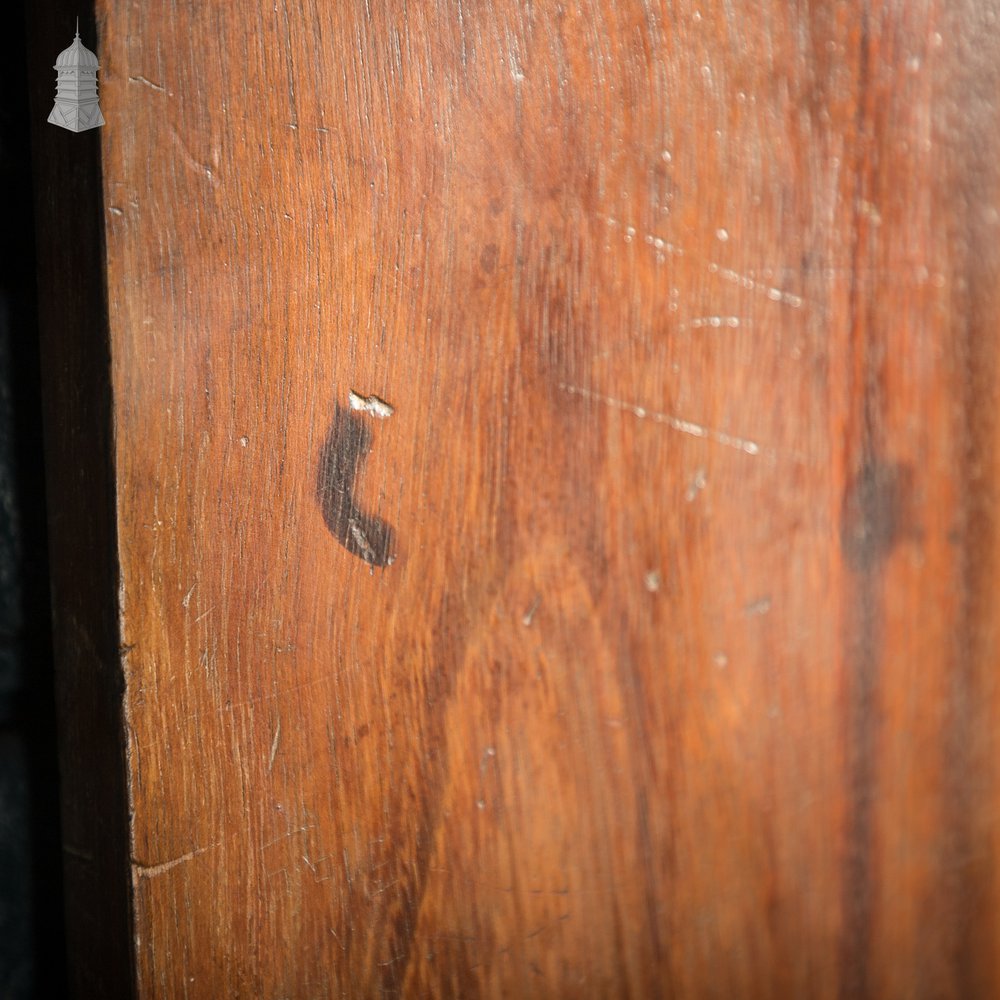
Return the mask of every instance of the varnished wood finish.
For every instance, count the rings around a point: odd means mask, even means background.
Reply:
[[[141,997],[758,997],[987,997],[999,993],[997,848],[997,340],[1000,219],[1000,13],[994,3],[683,2],[146,4],[99,2],[104,200],[137,986]],[[349,390],[393,404],[387,419],[348,409]]]

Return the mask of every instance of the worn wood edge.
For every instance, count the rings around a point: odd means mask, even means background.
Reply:
[[[110,349],[106,280],[100,128],[77,134],[46,123],[53,97],[55,56],[70,43],[76,14],[88,47],[99,46],[93,5],[58,2],[26,6],[39,306],[39,325],[55,666],[68,976],[74,997],[122,997],[136,994],[132,925],[123,662],[127,653],[121,642]]]

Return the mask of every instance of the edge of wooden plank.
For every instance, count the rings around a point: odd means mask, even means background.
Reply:
[[[123,662],[127,653],[120,640],[118,553],[116,531],[113,419],[106,286],[100,128],[76,134],[46,123],[54,92],[54,57],[72,42],[75,17],[79,12],[81,39],[92,49],[98,44],[93,5],[57,2],[27,5],[27,39],[31,102],[41,357],[62,813],[63,858],[70,986],[75,996],[128,996],[135,990],[132,936]]]

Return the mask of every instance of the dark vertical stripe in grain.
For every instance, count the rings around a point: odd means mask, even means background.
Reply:
[[[847,714],[849,811],[844,876],[843,996],[862,997],[871,993],[868,969],[874,889],[877,877],[872,860],[874,830],[872,813],[876,784],[879,665],[884,654],[881,575],[884,562],[901,536],[903,502],[902,489],[908,478],[895,467],[868,460],[845,492],[841,515],[841,549],[849,570],[847,577],[848,598],[844,640],[848,675]]]
[[[860,12],[853,141],[856,145],[855,184],[851,214],[853,238],[849,300],[849,403],[852,407],[845,443],[845,467],[849,480],[842,503],[840,538],[842,552],[851,571],[844,576],[845,742],[847,812],[842,877],[842,934],[840,950],[840,1000],[861,1000],[869,995],[874,870],[872,866],[873,798],[877,779],[875,758],[877,716],[874,700],[877,689],[882,624],[877,579],[888,536],[883,476],[879,473],[878,374],[875,335],[863,272],[871,264],[861,207],[871,188],[872,148],[866,140],[871,124],[871,15],[866,2]]]

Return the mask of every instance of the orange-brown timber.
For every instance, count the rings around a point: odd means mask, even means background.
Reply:
[[[99,0],[96,19],[104,129],[100,130],[122,671],[135,974],[140,997],[990,997],[1000,993],[997,579],[997,340],[1000,317],[1000,24],[995,3],[682,0],[147,4]],[[349,391],[392,404],[388,417],[349,408]]]

